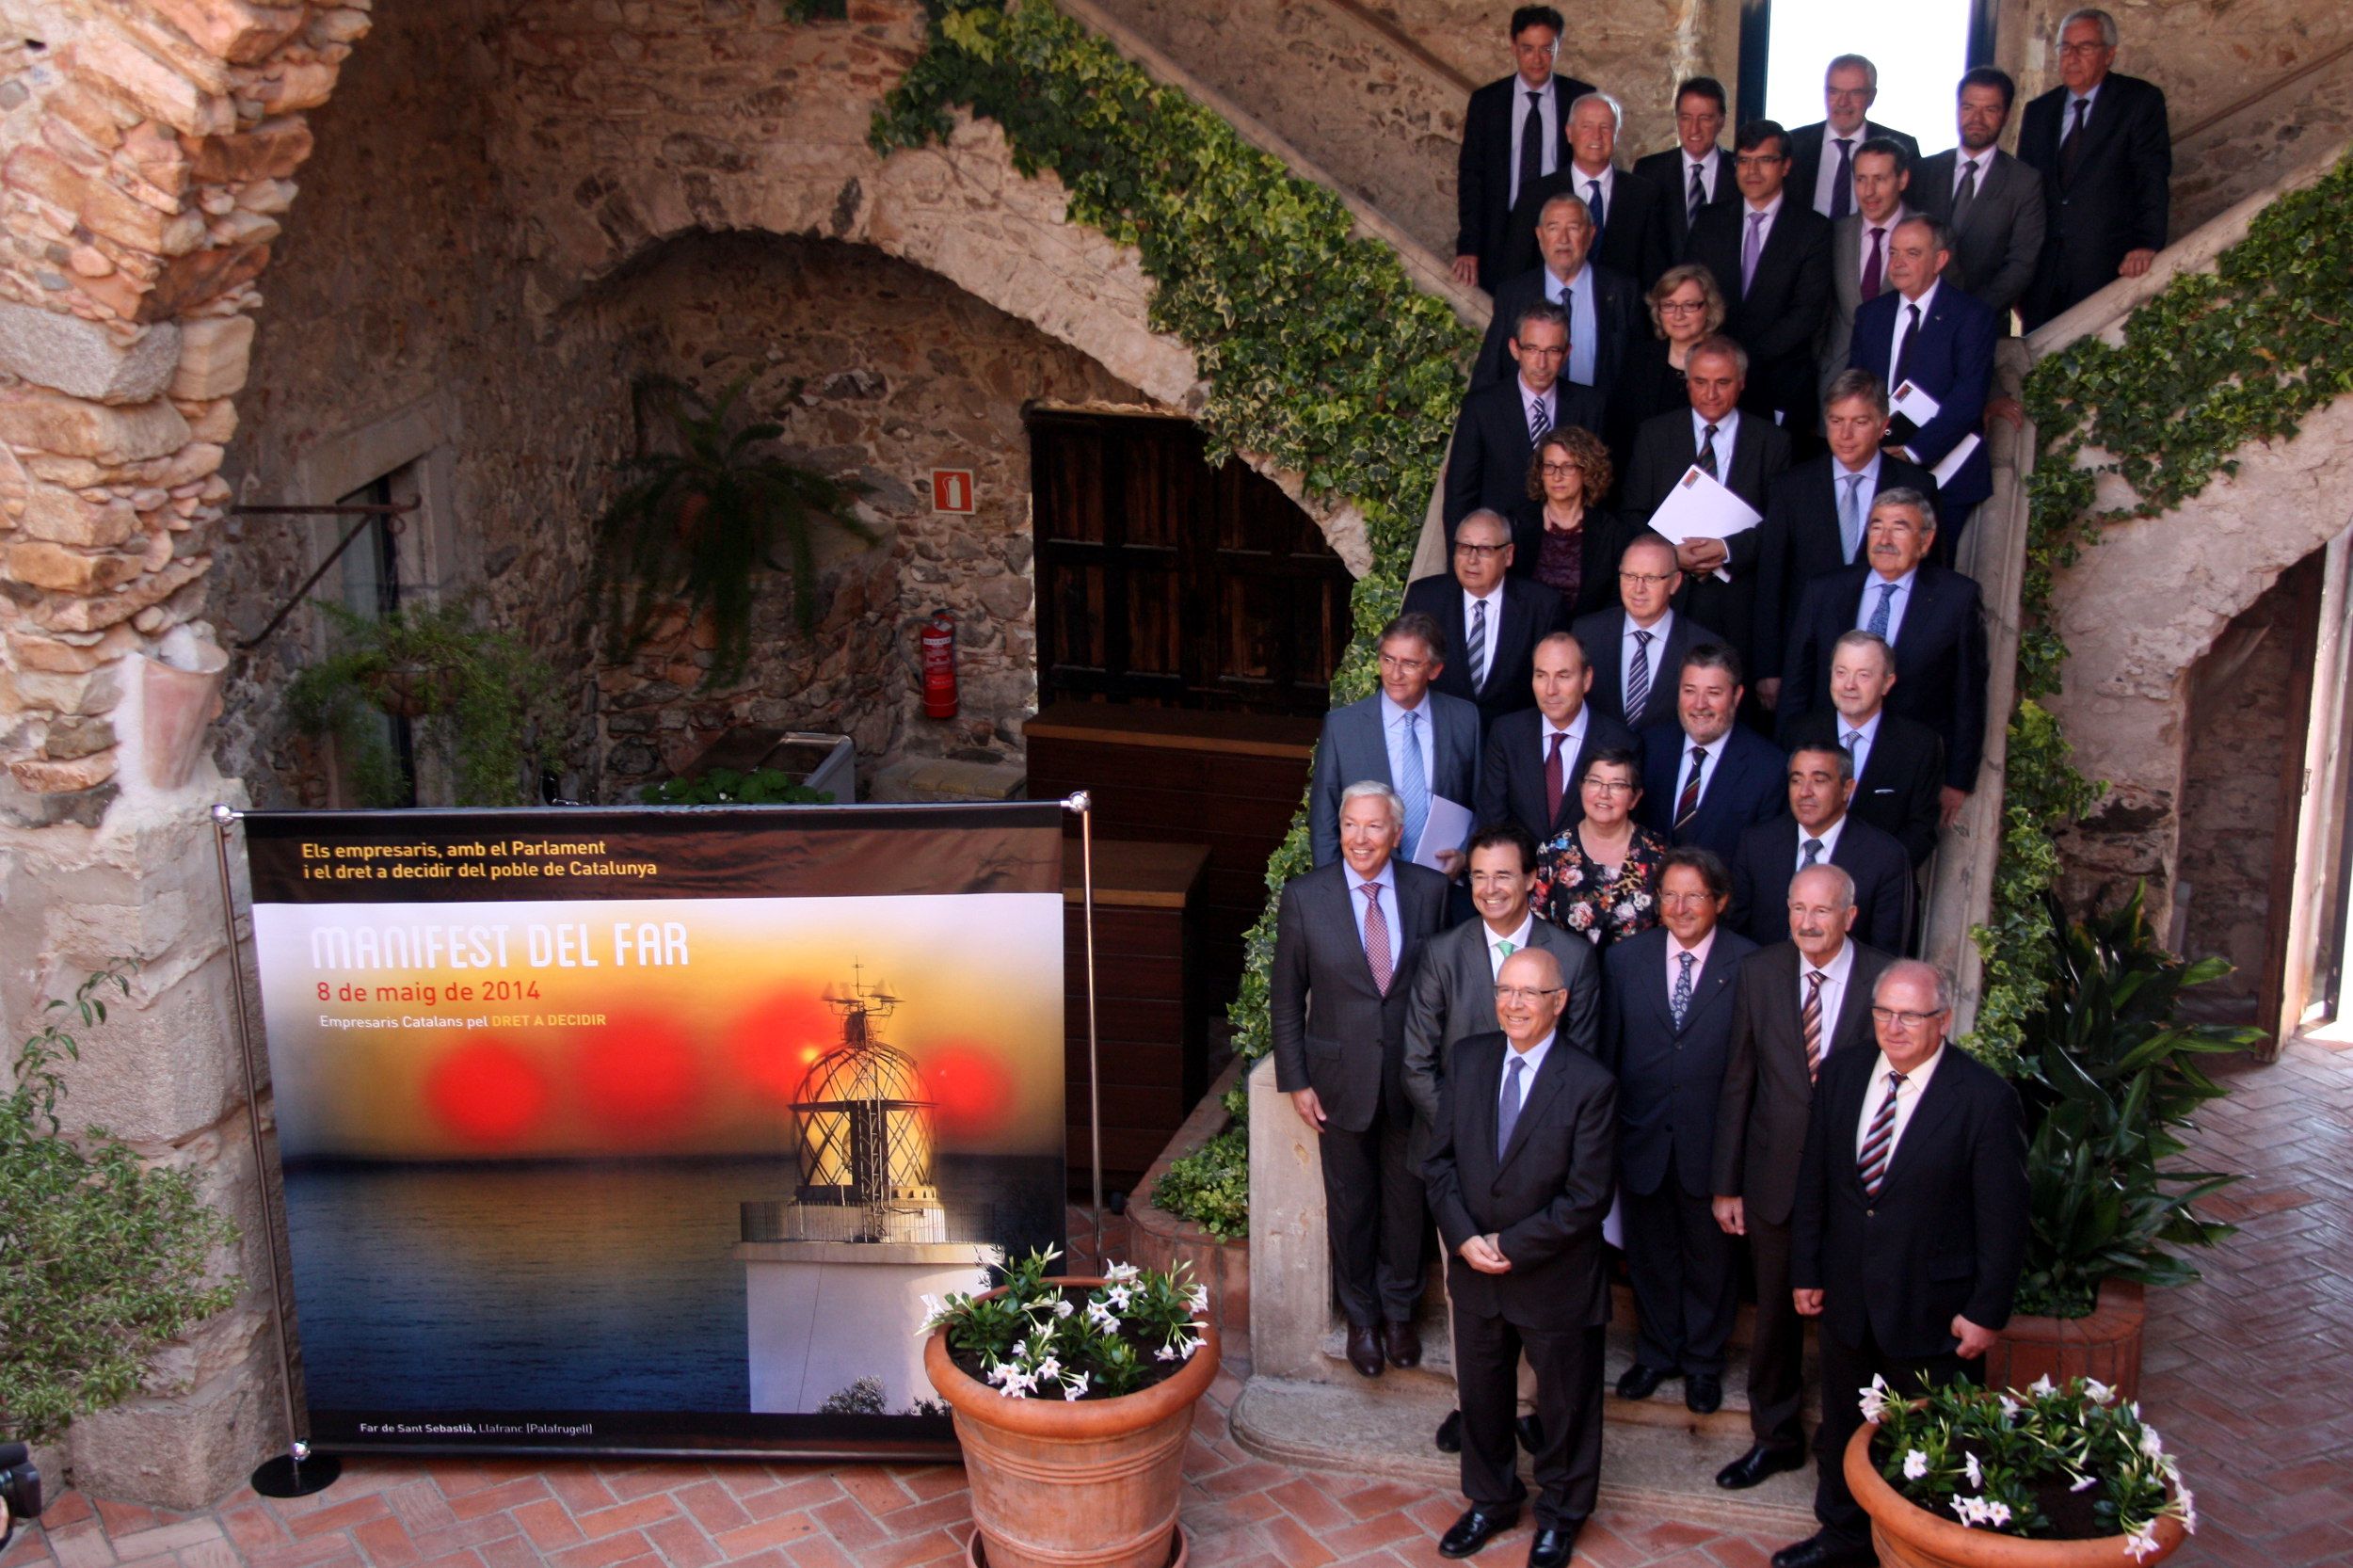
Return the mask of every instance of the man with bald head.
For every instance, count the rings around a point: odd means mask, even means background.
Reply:
[[[1541,844],[1582,819],[1581,798],[1576,786],[1594,752],[1612,747],[1635,748],[1639,744],[1634,732],[1587,700],[1594,677],[1577,636],[1565,631],[1549,633],[1538,642],[1531,655],[1529,686],[1535,706],[1500,716],[1488,729],[1476,816],[1483,823],[1514,822]]]

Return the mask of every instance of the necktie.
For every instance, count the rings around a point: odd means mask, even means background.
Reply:
[[[1507,959],[1513,952],[1517,951],[1517,945],[1507,939],[1498,941],[1497,945],[1500,957]]]
[[[1529,424],[1531,446],[1541,441],[1552,426],[1552,417],[1545,398],[1539,396],[1529,399]]]
[[[1862,731],[1850,728],[1845,732],[1842,743],[1850,755],[1863,740]]]
[[[1801,1009],[1801,1025],[1810,1081],[1817,1076],[1822,1057],[1821,1039],[1822,1009],[1820,992],[1827,976],[1824,971],[1817,968],[1809,971],[1807,979],[1809,988]]]
[[[1753,283],[1763,241],[1762,230],[1769,215],[1752,212],[1749,216],[1749,225],[1743,243],[1741,264],[1741,294],[1745,297]]]
[[[1506,1066],[1498,1112],[1497,1159],[1501,1160],[1508,1148],[1522,1106],[1525,1062],[1516,1050],[1512,1049]]]
[[[1418,740],[1418,712],[1409,711],[1402,715],[1405,728],[1401,776],[1395,782],[1404,808],[1404,829],[1401,851],[1409,860],[1419,846],[1420,838],[1427,822],[1430,800],[1430,792]]]
[[[1699,163],[1691,163],[1689,167],[1690,175],[1689,190],[1687,194],[1687,220],[1696,216],[1697,212],[1706,203],[1706,187],[1703,177],[1702,167]]]
[[[1593,232],[1593,245],[1597,249],[1601,242],[1606,226],[1605,204],[1598,180],[1589,179],[1587,185],[1587,203],[1592,216]]]
[[[1878,585],[1881,597],[1871,615],[1865,630],[1883,639],[1888,639],[1892,610],[1892,598],[1898,584],[1883,583]]]
[[[1629,726],[1640,727],[1650,691],[1651,674],[1646,647],[1656,634],[1645,631],[1637,630],[1633,633],[1637,648],[1626,676],[1625,717]]]
[[[1849,474],[1841,477],[1845,489],[1840,507],[1840,521],[1843,555],[1846,563],[1851,565],[1857,559],[1863,534],[1863,522],[1859,492],[1859,486],[1867,475]]]
[[[1887,1076],[1887,1090],[1875,1112],[1858,1153],[1858,1170],[1866,1196],[1875,1199],[1881,1191],[1891,1155],[1897,1099],[1900,1087],[1906,1080],[1906,1074],[1891,1071]]]
[[[1392,983],[1393,973],[1386,920],[1380,902],[1381,885],[1368,881],[1359,887],[1369,899],[1364,921],[1364,936],[1367,956],[1378,991],[1385,997]]]
[[[1684,952],[1677,954],[1680,968],[1671,998],[1671,1008],[1676,1029],[1680,1031],[1684,1024],[1692,996],[1692,969],[1695,959],[1693,953]]]
[[[1822,840],[1818,838],[1809,837],[1803,840],[1801,847],[1802,853],[1799,870],[1802,871],[1815,865],[1823,848]]]
[[[1703,442],[1696,459],[1697,466],[1711,478],[1720,477],[1717,456],[1714,443],[1720,426],[1710,424],[1705,426]]]
[[[1920,309],[1915,303],[1906,305],[1907,320],[1897,348],[1891,386],[1899,389],[1906,379],[1910,356],[1920,327]]]
[[[1951,205],[1951,225],[1957,230],[1963,222],[1977,191],[1978,165],[1977,159],[1963,161],[1961,176]]]
[[[1465,650],[1471,683],[1474,693],[1483,687],[1486,669],[1487,600],[1481,599],[1474,601],[1474,615],[1467,635]]]
[[[2062,181],[2071,184],[2080,160],[2084,138],[2083,134],[2088,114],[2089,98],[2073,99],[2070,122],[2059,148],[2059,171]]]
[[[1679,834],[1696,813],[1707,753],[1705,747],[1694,745],[1689,753],[1691,764],[1689,778],[1678,798],[1673,829]]]
[[[1852,194],[1851,161],[1852,138],[1841,137],[1837,139],[1838,158],[1828,216],[1834,222],[1846,216],[1851,209]]]
[[[1876,297],[1882,288],[1884,227],[1874,227],[1869,231],[1870,249],[1862,271],[1859,291],[1861,299],[1867,301]]]
[[[1512,193],[1513,200],[1541,178],[1543,172],[1544,136],[1540,92],[1531,90],[1527,93],[1528,106],[1522,129],[1517,175]]]
[[[1547,799],[1546,825],[1558,822],[1564,795],[1564,766],[1561,755],[1562,744],[1566,738],[1565,733],[1556,732],[1551,737],[1545,768],[1545,776]]]

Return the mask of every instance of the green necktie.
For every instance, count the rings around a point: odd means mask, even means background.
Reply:
[[[1515,950],[1515,945],[1508,939],[1498,942],[1498,947],[1501,957],[1508,959]]]

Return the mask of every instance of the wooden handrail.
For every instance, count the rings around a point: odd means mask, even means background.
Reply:
[[[2241,113],[2306,77],[2353,54],[2353,39],[2349,39],[2263,87],[2201,118],[2174,136],[2171,141],[2178,146]],[[1345,0],[1331,0],[1335,4],[1343,4]]]

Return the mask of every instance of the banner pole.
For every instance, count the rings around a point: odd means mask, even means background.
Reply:
[[[293,1396],[293,1373],[286,1308],[280,1278],[277,1211],[272,1196],[261,1128],[262,1109],[233,893],[228,835],[242,814],[228,804],[216,804],[211,808],[236,1022],[244,1075],[250,1143],[270,1271],[270,1291],[280,1373],[280,1393],[289,1441],[288,1453],[264,1461],[248,1478],[255,1493],[280,1498],[311,1495],[329,1487],[340,1476],[341,1461],[333,1455],[314,1455],[300,1431]]]
[[[1066,797],[1064,808],[1080,814],[1081,832],[1082,924],[1084,928],[1088,1039],[1088,1074],[1094,1237],[1096,1267],[1102,1267],[1109,1261],[1102,1256],[1102,1233],[1104,1208],[1100,1112],[1098,1041],[1092,861],[1092,828],[1091,793],[1082,790]]]

